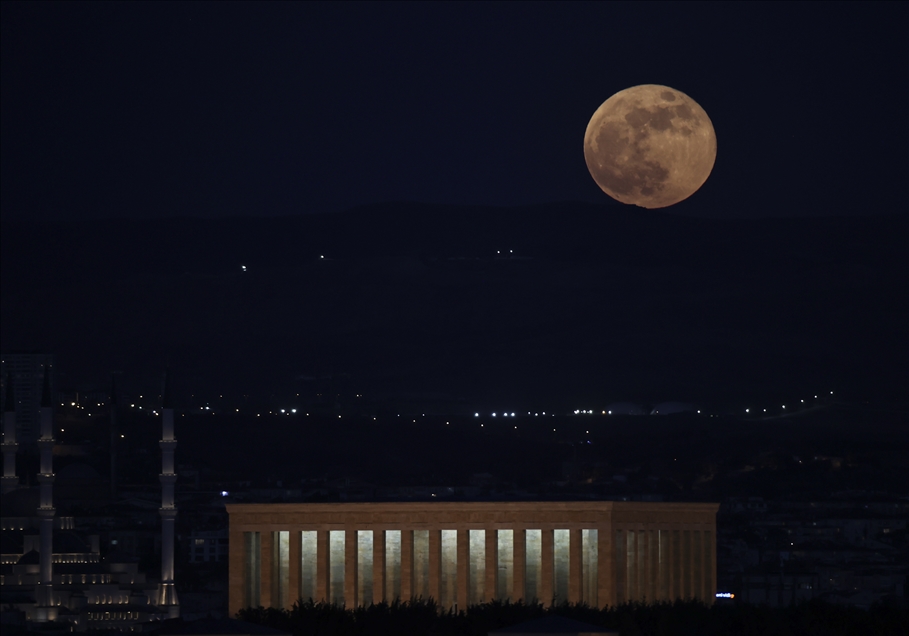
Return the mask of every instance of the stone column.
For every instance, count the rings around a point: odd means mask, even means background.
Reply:
[[[616,599],[615,580],[616,576],[615,559],[614,530],[611,523],[598,528],[598,580],[597,584],[598,590],[598,599],[597,604],[599,608],[613,607],[617,604]]]
[[[330,576],[329,559],[329,531],[324,529],[318,529],[316,537],[316,587],[315,602],[330,602],[330,593],[329,580]]]
[[[681,543],[682,547],[681,554],[682,593],[686,600],[693,596],[693,562],[692,533],[690,529],[690,525],[686,525],[681,532]]]
[[[301,592],[300,588],[301,576],[302,548],[302,542],[301,531],[292,529],[289,533],[289,547],[288,554],[289,558],[288,573],[288,588],[287,595],[288,609],[293,607],[294,602],[301,600]]]
[[[346,608],[352,608],[357,607],[361,601],[358,597],[358,535],[357,530],[347,527],[345,530],[345,562],[344,566],[345,576],[344,595]]]
[[[650,561],[648,602],[656,602],[660,600],[659,558],[660,559],[658,532],[652,528],[648,531],[649,553]]]
[[[541,563],[540,599],[544,607],[551,607],[553,596],[554,570],[554,537],[552,528],[544,528],[541,532],[541,549],[542,565]]]
[[[440,602],[441,558],[441,529],[437,527],[431,527],[429,530],[429,595],[438,602]]]
[[[705,549],[710,551],[710,566],[709,570],[710,576],[710,581],[707,587],[708,596],[707,601],[708,604],[714,604],[716,597],[717,573],[717,556],[716,552],[717,542],[717,534],[715,526],[710,526],[710,539]]]
[[[413,583],[413,558],[414,554],[413,533],[413,529],[401,529],[401,601],[408,601],[414,596]]]
[[[571,528],[569,531],[569,575],[568,598],[569,602],[574,603],[579,603],[582,599],[582,579],[583,575],[582,560],[582,540],[580,528]]]
[[[649,532],[645,529],[636,531],[637,535],[636,547],[638,556],[637,561],[637,599],[640,601],[653,602],[652,594],[649,588],[650,558]]]
[[[262,606],[267,608],[275,606],[272,597],[272,585],[274,568],[278,565],[273,563],[274,549],[274,531],[270,530],[260,532],[260,602]]]
[[[513,589],[511,593],[511,602],[513,603],[525,598],[526,549],[526,528],[515,528],[513,531]]]
[[[464,527],[457,528],[456,573],[456,592],[455,605],[459,611],[466,610],[470,600],[469,573],[470,556],[469,551],[469,530]]]
[[[244,589],[246,576],[245,565],[246,561],[244,533],[232,527],[229,531],[228,579],[229,595],[229,614],[233,617],[244,605]]]
[[[682,597],[682,591],[679,587],[682,579],[679,573],[679,565],[682,560],[681,535],[681,529],[678,523],[673,523],[669,529],[669,597],[671,601]]]
[[[386,534],[385,530],[373,530],[373,597],[372,602],[377,604],[387,600],[386,581]]]
[[[615,596],[617,605],[628,601],[630,597],[630,593],[628,587],[628,563],[627,556],[628,534],[629,530],[624,525],[613,529],[614,535],[614,546]]]
[[[497,589],[498,565],[498,530],[487,528],[485,536],[485,579],[484,596],[483,600],[487,602],[495,598]]]

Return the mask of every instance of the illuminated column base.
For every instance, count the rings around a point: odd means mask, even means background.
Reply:
[[[180,614],[180,610],[175,587],[175,583],[160,583],[158,589],[156,606],[168,609],[168,618],[177,618]]]
[[[36,606],[34,612],[34,622],[46,622],[55,621],[58,616],[58,609],[54,604],[52,585],[38,584],[35,589]]]

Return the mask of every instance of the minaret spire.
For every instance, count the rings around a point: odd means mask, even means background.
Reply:
[[[40,523],[39,581],[36,590],[36,622],[54,621],[58,612],[53,598],[52,585],[53,529],[55,511],[53,500],[53,490],[54,476],[52,462],[55,440],[53,428],[53,410],[51,404],[49,369],[45,365],[43,387],[39,411],[40,435],[38,442],[40,457],[40,470],[38,477],[40,488],[40,501],[38,511]]]
[[[162,453],[162,472],[160,476],[162,487],[162,505],[160,511],[162,519],[162,564],[161,581],[158,592],[157,606],[168,609],[169,618],[178,618],[180,609],[174,582],[174,538],[175,518],[177,513],[174,490],[177,476],[175,470],[174,453],[177,442],[174,433],[174,417],[171,391],[170,386],[171,376],[169,368],[165,374],[162,402],[162,438],[159,443]]]
[[[12,376],[7,373],[5,387],[5,404],[3,416],[4,439],[2,444],[3,462],[3,475],[0,490],[4,494],[19,487],[19,480],[16,474],[16,458],[18,447],[16,435],[16,419],[15,400]]]

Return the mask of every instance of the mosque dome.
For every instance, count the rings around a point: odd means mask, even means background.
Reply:
[[[53,542],[53,549],[55,553],[85,553],[91,551],[90,546],[76,533],[72,531],[59,531],[54,533]]]
[[[40,556],[37,550],[34,549],[27,552],[20,557],[17,562],[18,565],[38,565],[40,562]]]

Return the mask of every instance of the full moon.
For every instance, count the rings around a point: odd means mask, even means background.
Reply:
[[[584,152],[587,165],[592,177],[602,190],[618,201],[650,209],[671,206],[689,197],[705,183],[714,165],[717,146],[714,128],[704,109],[687,95],[675,89],[659,85],[639,85],[620,91],[605,101],[594,113],[587,127],[584,140]]]

